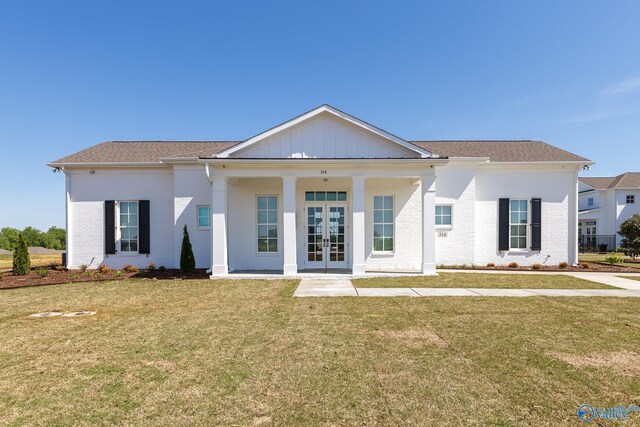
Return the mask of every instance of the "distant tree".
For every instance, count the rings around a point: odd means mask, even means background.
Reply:
[[[56,247],[47,247],[53,249],[57,249],[59,250],[66,249],[66,230],[54,226],[49,228],[46,234],[49,238],[51,242],[51,245]]]
[[[183,238],[181,250],[180,265],[180,269],[184,272],[190,272],[194,270],[196,265],[194,256],[186,224],[185,223],[183,230]]]
[[[623,237],[621,242],[621,246],[627,255],[633,258],[637,257],[640,253],[640,214],[635,214],[623,222],[620,226],[619,234]]]
[[[43,246],[43,233],[39,229],[29,226],[23,229],[22,233],[21,233],[28,247],[39,246]]]
[[[5,227],[0,230],[1,239],[0,237],[0,248],[7,250],[13,250],[13,247],[17,244],[18,240],[19,230],[9,227]]]
[[[30,260],[27,245],[21,233],[18,236],[18,241],[14,248],[13,255],[13,275],[25,275],[29,273],[30,269]]]

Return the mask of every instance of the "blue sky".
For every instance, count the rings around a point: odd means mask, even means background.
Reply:
[[[254,1],[213,2],[17,1],[0,3],[0,143],[3,160],[0,191],[0,226],[64,226],[64,176],[52,173],[45,163],[105,140],[140,139],[243,139],[325,102],[407,139],[540,139],[597,161],[588,175],[609,175],[640,168],[640,33],[638,1],[530,1],[300,2]]]

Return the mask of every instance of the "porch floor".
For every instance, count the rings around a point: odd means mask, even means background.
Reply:
[[[395,277],[415,275],[421,275],[421,271],[409,270],[385,271],[368,271],[363,274],[353,274],[351,269],[299,269],[296,275],[284,275],[283,270],[238,270],[230,271],[227,278],[234,279],[279,279],[288,278],[311,279],[330,279],[347,280],[357,278],[386,277]]]

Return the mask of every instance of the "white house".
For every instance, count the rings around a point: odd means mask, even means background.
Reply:
[[[613,237],[615,235],[615,247],[619,246],[622,237],[617,234],[621,223],[635,214],[640,214],[640,172],[627,172],[614,177],[579,177],[579,233],[584,241],[595,241],[598,247],[600,243],[607,245],[606,251],[614,250]],[[609,239],[592,236],[612,236]]]
[[[224,276],[232,272],[281,272],[287,276],[306,271],[344,271],[358,275],[377,271],[435,273],[436,264],[504,264],[514,261],[520,264],[577,262],[577,234],[578,172],[591,161],[539,141],[408,141],[325,104],[244,141],[188,142],[135,141],[102,143],[49,164],[66,175],[67,262],[70,267],[107,265],[118,268],[129,263],[143,268],[150,262],[170,268],[178,267],[184,225],[188,227],[198,267],[210,268],[212,276]]]

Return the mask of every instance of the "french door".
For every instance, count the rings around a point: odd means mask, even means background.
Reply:
[[[347,258],[348,254],[347,245],[348,236],[347,225],[347,212],[346,203],[337,203],[328,202],[324,203],[313,203],[305,205],[307,234],[306,241],[306,268],[348,268]]]

